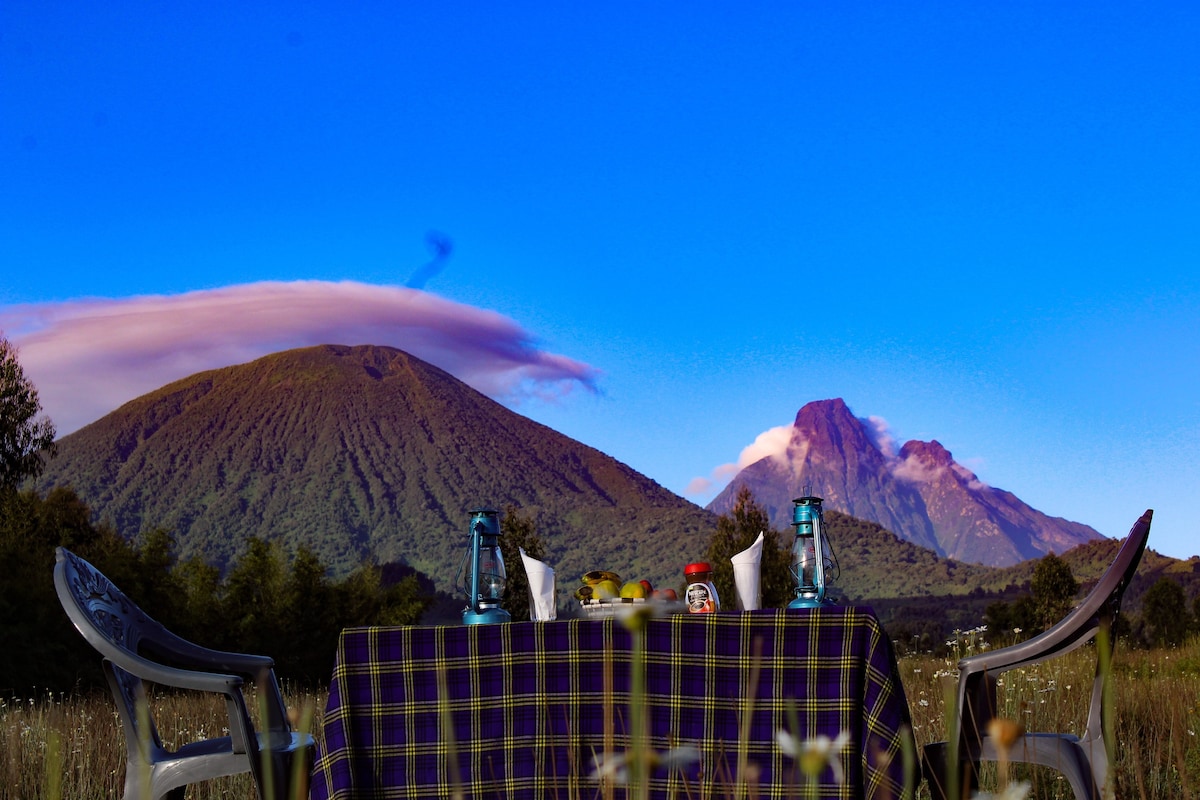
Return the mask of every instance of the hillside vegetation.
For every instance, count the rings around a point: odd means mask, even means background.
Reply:
[[[439,369],[393,348],[322,346],[275,354],[243,365],[200,373],[145,395],[64,439],[37,487],[71,486],[103,521],[131,539],[150,527],[166,527],[177,540],[181,557],[200,556],[224,569],[254,536],[293,551],[304,545],[341,576],[365,563],[402,564],[429,575],[441,590],[450,589],[466,543],[470,510],[480,506],[515,507],[535,521],[549,558],[566,578],[600,567],[663,584],[676,579],[684,565],[704,552],[715,517],[612,458],[504,408]]]

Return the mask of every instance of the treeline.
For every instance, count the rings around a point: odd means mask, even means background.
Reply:
[[[994,645],[1009,644],[1035,636],[1061,620],[1091,590],[1095,580],[1080,582],[1067,559],[1051,552],[1025,568],[1025,580],[1013,581],[1014,570],[994,570],[1001,578],[987,576],[988,568],[948,561],[900,540],[877,525],[829,511],[826,530],[854,571],[852,598],[835,582],[828,595],[840,603],[859,603],[872,606],[900,654],[955,652],[962,632],[985,632]],[[1200,568],[1177,564],[1166,573],[1148,556],[1126,592],[1115,631],[1127,647],[1176,647],[1200,633]],[[751,545],[760,530],[766,533],[762,555],[762,604],[767,608],[784,606],[793,597],[794,581],[788,569],[790,536],[770,529],[768,516],[747,487],[741,487],[732,510],[720,517],[706,557],[714,566],[714,581],[722,598],[733,603],[734,583],[729,557]],[[1107,570],[1120,544],[1108,540],[1081,547],[1072,557],[1083,574],[1097,577]],[[911,578],[910,594],[897,591],[896,576],[879,574],[889,568],[905,579]],[[938,585],[958,592],[931,592]]]
[[[885,599],[871,602],[900,653],[941,653],[955,651],[959,632],[975,630],[986,633],[993,645],[1009,644],[1035,636],[1061,620],[1093,587],[1076,580],[1067,561],[1051,552],[1034,563],[1031,581],[1021,586],[1011,586],[997,593],[976,589],[968,594]],[[1114,631],[1125,647],[1146,648],[1179,646],[1200,635],[1200,593],[1190,598],[1178,575],[1159,575],[1143,567],[1126,592]]]
[[[90,510],[71,489],[58,488],[43,497],[32,491],[0,490],[0,561],[5,567],[0,582],[0,696],[30,690],[66,691],[101,684],[100,658],[71,625],[58,600],[52,581],[55,547],[64,546],[92,563],[135,603],[173,632],[204,646],[272,656],[281,677],[304,682],[323,682],[330,679],[340,630],[349,625],[416,623],[434,598],[414,574],[388,581],[379,565],[365,565],[338,582],[328,579],[326,567],[308,549],[288,554],[262,540],[251,539],[244,554],[223,577],[216,568],[197,559],[176,561],[169,532],[155,529],[131,544],[109,525],[92,523]]]

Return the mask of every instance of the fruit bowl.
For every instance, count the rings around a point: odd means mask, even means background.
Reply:
[[[646,598],[614,598],[609,600],[595,599],[580,600],[580,604],[585,616],[589,618],[599,618],[612,617],[624,610],[629,610],[636,604],[646,603]]]

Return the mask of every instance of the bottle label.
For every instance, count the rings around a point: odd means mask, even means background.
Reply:
[[[716,611],[716,604],[714,598],[714,593],[710,584],[702,582],[688,584],[686,591],[686,602],[690,613],[710,613]]]

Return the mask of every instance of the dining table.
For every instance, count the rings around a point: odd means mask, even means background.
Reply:
[[[870,607],[852,605],[697,614],[659,613],[649,604],[632,614],[608,618],[472,625],[354,627],[341,632],[311,783],[312,800],[375,798],[744,798],[843,798],[896,799],[908,796],[917,779],[909,711],[890,640]]]

